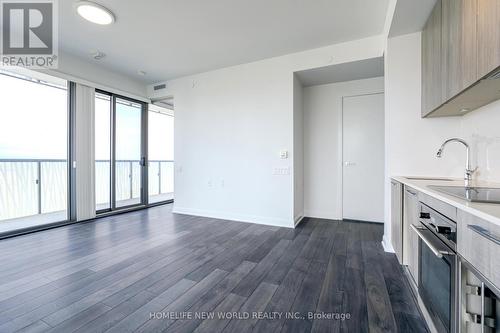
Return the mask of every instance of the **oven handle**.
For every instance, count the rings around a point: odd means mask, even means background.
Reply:
[[[421,228],[413,226],[415,225],[410,225],[411,228],[416,232],[419,237],[429,248],[434,254],[436,256],[439,258],[443,258],[443,255],[449,255],[453,253],[449,253],[451,252],[436,249],[432,244],[421,231],[422,230],[427,230],[426,228],[420,227]]]

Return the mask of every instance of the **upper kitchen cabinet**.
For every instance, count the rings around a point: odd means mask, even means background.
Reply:
[[[422,115],[423,117],[436,108],[443,102],[442,85],[442,29],[442,3],[438,0],[422,32]]]
[[[443,99],[440,104],[445,101],[450,99],[475,82],[478,78],[477,69],[476,24],[477,0],[442,0],[442,69]]]
[[[422,117],[434,117],[462,115],[500,98],[500,80],[493,75],[500,65],[500,0],[438,0],[422,32]]]
[[[477,0],[477,41],[478,63],[477,61],[478,75],[481,78],[488,74],[497,68],[500,64],[500,0]]]

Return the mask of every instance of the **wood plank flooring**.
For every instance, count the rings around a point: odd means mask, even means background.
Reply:
[[[0,241],[0,332],[277,332],[426,332],[426,328],[411,295],[406,281],[394,255],[385,253],[381,246],[383,226],[374,224],[307,219],[296,229],[291,229],[173,214],[170,204],[149,209],[7,239]]]

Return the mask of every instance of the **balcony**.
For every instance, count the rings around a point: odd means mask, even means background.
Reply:
[[[59,159],[0,159],[0,233],[20,229],[56,222],[67,220],[67,161]],[[121,207],[140,202],[140,165],[138,160],[116,160],[116,206]],[[148,177],[149,203],[156,203],[173,199],[173,160],[149,160]],[[110,160],[96,160],[96,210],[108,208],[110,200]]]

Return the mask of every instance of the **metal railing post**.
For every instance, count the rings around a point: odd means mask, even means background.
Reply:
[[[159,194],[163,193],[161,191],[161,161],[158,161],[159,170],[158,175],[159,189],[159,193],[157,194]]]
[[[129,170],[130,188],[130,199],[134,198],[133,197],[133,162],[131,161],[129,161]]]
[[[42,193],[41,188],[42,184],[41,175],[41,162],[39,161],[37,161],[37,183],[38,187],[37,191],[38,193],[38,214],[41,214],[42,210],[42,199],[41,197]]]

